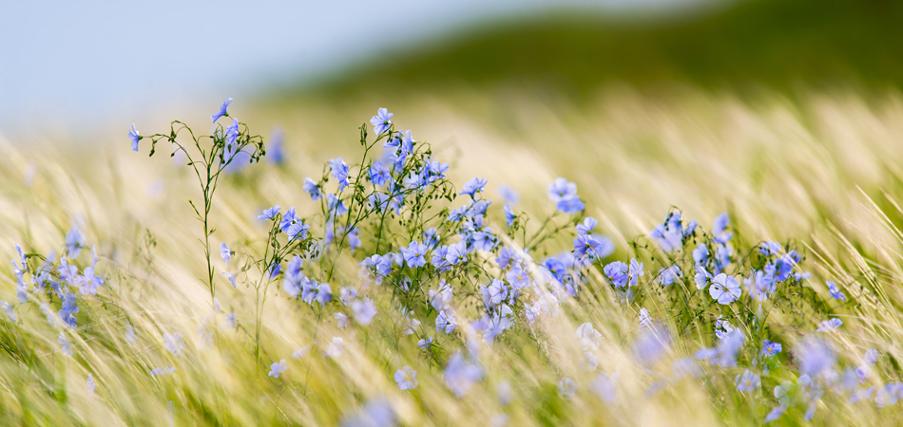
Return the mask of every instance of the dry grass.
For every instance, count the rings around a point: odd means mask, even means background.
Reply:
[[[60,250],[65,232],[75,223],[96,246],[106,284],[96,299],[82,302],[78,330],[68,331],[75,356],[63,356],[57,343],[59,330],[49,325],[35,304],[17,307],[18,322],[0,321],[0,423],[60,425],[273,424],[331,425],[372,397],[384,396],[407,425],[484,425],[504,413],[511,425],[558,424],[699,425],[760,423],[772,402],[769,389],[747,402],[734,399],[732,376],[685,379],[650,394],[649,388],[671,369],[669,362],[690,355],[710,338],[695,334],[676,338],[665,360],[651,368],[640,367],[631,354],[638,307],[617,302],[599,279],[595,291],[561,306],[532,328],[517,328],[499,343],[479,349],[487,377],[460,400],[441,382],[443,362],[460,343],[445,338],[435,358],[424,356],[413,338],[400,336],[401,319],[390,296],[373,289],[380,313],[371,327],[339,329],[331,317],[289,300],[274,285],[266,308],[262,363],[253,354],[253,290],[219,283],[220,312],[210,307],[197,226],[185,201],[196,193],[189,175],[165,156],[151,159],[130,152],[122,131],[84,151],[43,145],[38,141],[11,141],[0,146],[6,166],[0,169],[0,253],[12,260],[15,243],[42,253]],[[812,95],[794,103],[773,95],[748,104],[730,96],[706,95],[691,91],[663,100],[624,91],[610,91],[585,108],[548,105],[525,98],[500,99],[462,92],[441,101],[425,98],[394,106],[397,122],[433,144],[438,156],[451,161],[454,181],[477,175],[489,178],[491,195],[503,183],[519,191],[524,209],[538,215],[548,210],[544,189],[556,175],[575,180],[589,208],[624,259],[636,238],[647,233],[673,205],[705,224],[727,209],[744,241],[791,240],[806,250],[810,288],[846,322],[835,341],[853,359],[872,346],[896,361],[903,355],[901,317],[903,270],[903,169],[903,99],[895,95],[872,103],[850,94]],[[313,209],[300,186],[305,175],[318,175],[323,161],[356,149],[355,127],[376,105],[344,109],[307,106],[277,111],[263,109],[243,115],[249,124],[281,122],[288,137],[288,165],[281,169],[265,166],[229,180],[215,206],[216,244],[224,240],[241,249],[260,247],[266,232],[252,219],[255,212],[274,203],[308,212]],[[854,405],[826,396],[815,418],[820,424],[897,425],[903,421],[899,406]],[[586,387],[596,374],[586,373],[575,327],[589,320],[605,337],[597,350],[601,372],[617,375],[618,399],[606,406]],[[789,345],[823,319],[804,313],[775,313],[772,325]],[[404,364],[418,371],[419,387],[411,393],[398,390],[391,375]],[[856,301],[842,307],[828,302],[824,279],[840,282]],[[333,289],[345,284],[367,286],[347,258]],[[0,300],[15,301],[15,278],[8,269],[0,273]],[[163,349],[163,333],[180,333],[186,347],[178,358]],[[560,397],[555,386],[562,377],[575,378],[579,390],[571,401]],[[322,353],[333,336],[343,337],[347,351],[336,360]],[[290,366],[279,381],[266,376],[270,362],[283,358]],[[650,299],[646,305],[656,318],[669,321],[666,301]],[[897,362],[880,365],[882,379],[900,381]],[[497,388],[505,382],[512,388],[512,402],[505,407],[497,397]],[[138,340],[130,345],[123,334],[126,322],[134,326]],[[150,369],[175,366],[174,374],[151,378]],[[224,313],[235,310],[240,328],[229,328]],[[84,384],[89,373],[98,383],[91,394]],[[786,419],[799,419],[801,412],[793,408]],[[307,350],[300,359],[290,356],[297,349]]]

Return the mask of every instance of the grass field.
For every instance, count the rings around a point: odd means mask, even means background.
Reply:
[[[305,176],[318,180],[328,160],[343,155],[354,178],[361,153],[358,126],[372,115],[379,103],[330,108],[309,104],[286,108],[249,107],[237,100],[230,112],[267,137],[271,124],[280,123],[286,136],[281,166],[266,160],[220,179],[210,214],[212,262],[217,299],[212,304],[202,228],[187,200],[203,201],[195,175],[163,140],[149,159],[149,134],[169,127],[137,118],[141,153],[131,152],[124,129],[89,145],[60,147],[48,141],[3,141],[4,168],[0,168],[0,252],[14,264],[0,273],[0,297],[8,311],[0,321],[0,424],[189,425],[199,424],[403,425],[759,425],[775,407],[785,406],[776,424],[799,425],[814,407],[812,422],[825,425],[899,425],[901,396],[903,228],[903,99],[894,94],[867,101],[852,93],[812,93],[791,101],[774,94],[751,100],[688,89],[658,99],[624,89],[608,91],[579,108],[512,96],[500,100],[477,92],[456,92],[441,100],[420,96],[391,107],[397,129],[411,129],[419,148],[429,141],[434,158],[450,164],[447,175],[457,194],[474,175],[489,180],[483,197],[492,201],[485,220],[499,238],[496,246],[473,250],[466,265],[448,272],[398,265],[380,286],[359,265],[366,256],[406,247],[427,226],[436,226],[450,244],[462,230],[446,232],[443,207],[465,206],[469,197],[431,201],[417,219],[383,225],[372,216],[360,224],[361,247],[353,250],[340,231],[330,245],[322,242],[328,213],[302,189]],[[761,242],[775,241],[805,258],[792,266],[794,275],[761,302],[744,286],[737,301],[720,305],[693,283],[693,244],[717,241],[717,215],[728,212],[732,263],[724,271],[742,280],[765,260],[756,256]],[[330,285],[334,297],[328,304],[306,303],[287,292],[289,256],[282,259],[283,272],[269,280],[262,263],[270,229],[257,213],[275,204],[296,209],[310,227],[310,237],[293,250],[306,256],[304,274]],[[490,341],[476,320],[499,309],[481,299],[481,288],[501,273],[495,259],[501,247],[523,250],[528,245],[532,261],[524,261],[530,284],[512,305],[512,326]],[[573,249],[574,225],[588,215],[598,220],[596,232],[610,239],[615,251],[582,267],[575,297],[549,271],[546,257]],[[514,206],[529,238],[555,209],[547,190],[557,176],[574,181],[585,211],[553,216],[559,227],[538,245],[518,232],[507,235],[500,187],[507,186],[520,196]],[[675,208],[701,225],[675,252],[665,252],[649,234]],[[725,319],[744,336],[730,364],[700,357],[700,349],[725,346],[714,325]],[[442,278],[454,289],[454,299],[443,308],[457,317],[457,328],[449,333],[436,330],[437,311],[429,292]],[[636,285],[621,288],[603,266],[636,258],[646,266]],[[67,326],[55,284],[77,295],[76,323]],[[672,286],[663,286],[657,273],[672,260],[684,271]],[[393,376],[405,365],[416,371],[416,387],[403,391]],[[761,356],[763,338],[783,344],[775,356]],[[103,281],[94,294],[84,292],[91,268]],[[187,122],[206,134],[210,119],[202,112]],[[754,387],[737,390],[745,372],[756,376]],[[846,301],[832,298],[825,281],[835,282]],[[77,269],[71,278],[59,266],[64,258]],[[221,242],[232,250],[229,262],[220,257]],[[821,324],[833,317],[843,322],[836,330]],[[23,269],[15,247],[19,244],[28,258]],[[784,383],[787,397],[777,397],[773,390]],[[357,290],[342,303],[342,287]],[[429,336],[434,344],[422,349],[417,342]],[[72,228],[83,237],[65,243]],[[335,177],[323,189],[335,191]],[[369,320],[367,301],[377,313]]]

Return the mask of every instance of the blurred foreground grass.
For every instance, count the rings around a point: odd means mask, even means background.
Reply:
[[[37,144],[0,146],[7,167],[0,169],[0,252],[12,260],[14,244],[43,253],[59,250],[68,227],[77,223],[96,249],[106,281],[96,299],[81,302],[78,329],[69,333],[74,356],[61,353],[58,335],[35,306],[22,305],[14,322],[0,319],[0,423],[60,425],[269,424],[332,425],[372,399],[386,399],[403,423],[410,425],[488,425],[505,413],[511,425],[662,425],[759,424],[769,409],[770,390],[760,390],[762,399],[730,400],[734,384],[716,378],[687,379],[650,393],[668,363],[642,368],[632,355],[632,339],[638,331],[637,308],[618,301],[600,278],[590,280],[590,291],[530,328],[516,328],[479,353],[487,377],[462,398],[455,397],[442,382],[442,366],[456,345],[448,339],[431,355],[424,355],[413,338],[402,336],[403,320],[389,295],[375,293],[379,313],[371,327],[340,329],[332,318],[286,298],[274,285],[264,318],[263,361],[256,361],[252,349],[253,291],[242,285],[233,290],[220,277],[219,311],[210,306],[200,245],[186,199],[195,196],[192,177],[165,156],[151,160],[129,151],[124,132],[115,132],[107,141],[79,149]],[[900,380],[903,261],[903,169],[903,98],[893,95],[867,101],[851,93],[811,94],[793,103],[775,94],[748,103],[731,96],[688,90],[669,98],[653,98],[627,90],[612,90],[580,109],[508,95],[505,106],[479,92],[460,92],[440,101],[419,96],[393,108],[398,123],[433,144],[436,156],[451,163],[450,175],[459,183],[473,175],[488,178],[491,197],[504,184],[520,192],[522,209],[538,214],[547,210],[546,187],[558,175],[574,180],[603,233],[613,239],[620,259],[633,250],[673,205],[706,224],[727,209],[742,240],[791,240],[804,250],[812,277],[806,283],[819,302],[845,322],[835,344],[852,357],[872,347],[889,356],[878,368],[882,378]],[[325,160],[357,151],[356,127],[380,104],[330,108],[313,104],[235,112],[257,127],[280,122],[287,137],[287,166],[262,166],[225,180],[216,207],[214,240],[259,247],[266,233],[253,216],[273,203],[314,211],[300,184],[305,176],[318,176]],[[840,425],[899,425],[903,420],[899,406],[854,405],[828,395],[820,402],[815,422]],[[590,321],[604,338],[598,349],[600,371],[617,376],[617,399],[605,405],[588,389],[576,327]],[[793,363],[787,347],[824,319],[803,311],[773,314],[770,327],[786,340],[782,363]],[[710,337],[683,335],[669,347],[667,362],[686,357],[710,341]],[[419,386],[411,392],[399,391],[391,376],[403,364],[417,369]],[[334,287],[362,284],[353,260],[343,257]],[[15,277],[8,269],[0,272],[0,300],[15,301]],[[842,307],[827,296],[824,279],[839,282],[852,301]],[[666,301],[652,298],[644,305],[654,317],[672,325]],[[164,350],[163,333],[180,334],[185,346],[179,357]],[[563,377],[574,378],[578,389],[572,399],[562,398],[556,386]],[[343,338],[346,352],[336,359],[323,355],[334,336]],[[289,367],[280,380],[267,377],[270,362],[285,358]],[[510,404],[503,404],[496,390],[510,386]],[[802,416],[793,408],[781,422],[792,424]],[[150,376],[151,369],[171,367],[171,374]],[[225,313],[235,312],[238,328],[230,328]],[[134,343],[125,336],[128,323],[135,329]],[[90,373],[97,387],[91,392],[85,383]],[[498,206],[490,216],[501,222]]]

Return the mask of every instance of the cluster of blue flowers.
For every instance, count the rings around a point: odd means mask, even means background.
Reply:
[[[299,185],[311,200],[306,206],[262,208],[255,219],[267,229],[264,245],[224,242],[219,247],[220,267],[233,288],[247,287],[255,290],[255,352],[260,357],[261,316],[272,284],[301,310],[313,310],[322,322],[334,321],[339,328],[366,328],[403,318],[398,338],[414,341],[427,359],[443,366],[443,381],[454,396],[462,397],[485,380],[486,372],[480,360],[480,346],[502,345],[512,329],[528,328],[564,302],[579,302],[605,291],[640,316],[631,346],[637,363],[647,371],[671,359],[671,376],[659,378],[649,393],[683,377],[714,373],[728,378],[741,396],[770,405],[764,421],[774,421],[794,406],[803,407],[807,420],[813,417],[818,402],[830,393],[854,403],[869,400],[886,407],[903,397],[903,384],[878,378],[874,365],[890,362],[873,348],[860,355],[840,355],[833,338],[844,332],[839,310],[855,297],[830,280],[823,291],[831,300],[819,300],[799,251],[770,240],[745,247],[727,213],[717,216],[709,230],[673,209],[648,235],[634,240],[631,253],[619,253],[578,194],[576,184],[560,177],[549,184],[547,212],[538,220],[517,209],[517,194],[503,187],[503,208],[496,209],[487,194],[488,180],[476,176],[457,189],[447,176],[448,166],[434,157],[430,145],[397,128],[392,113],[382,107],[360,131],[361,158],[356,164],[337,157],[326,162],[320,176],[307,177]],[[22,304],[37,304],[59,331],[58,342],[62,353],[73,354],[70,334],[77,333],[79,302],[104,290],[95,250],[86,260],[87,243],[75,227],[65,235],[61,255],[42,256],[16,248],[17,303],[0,302],[10,322],[18,322],[17,311]],[[134,151],[148,138],[152,155],[158,141],[166,141],[189,157],[190,166],[205,165],[207,176],[198,172],[204,196],[203,214],[192,204],[203,223],[211,297],[215,283],[210,255],[208,214],[219,173],[235,173],[264,155],[263,141],[228,113],[232,99],[227,99],[213,116],[214,130],[209,137],[196,137],[186,125],[174,121],[169,132],[143,137],[133,125],[128,134]],[[595,375],[587,387],[607,404],[617,400],[617,375],[607,374],[598,355],[602,336],[589,321],[575,330],[586,368]],[[776,310],[791,313],[801,305],[823,317],[797,338],[773,334],[767,315]],[[408,391],[418,388],[418,372],[408,365],[391,367],[398,389]],[[705,345],[674,361],[673,339],[686,336],[705,338]],[[280,382],[291,376],[291,360],[277,356],[265,374]],[[322,348],[326,356],[337,360],[346,352],[344,337],[332,336]],[[181,355],[185,346],[179,333],[163,333],[163,348],[173,356]],[[557,384],[562,397],[571,398],[582,384],[567,376]],[[378,402],[364,408],[362,416],[370,412],[394,420],[391,409]],[[281,136],[269,148],[278,165],[285,161]],[[125,324],[125,340],[132,344],[137,338],[131,324]],[[152,368],[151,376],[172,374],[174,366]],[[189,135],[197,151],[179,141],[179,134]],[[228,324],[237,326],[235,313],[227,314]],[[290,357],[297,360],[307,351],[299,349]],[[397,310],[391,321],[383,310]]]
[[[0,301],[0,305],[6,314],[9,321],[16,322],[20,320],[17,312],[30,305],[38,308],[50,326],[58,330],[59,351],[70,357],[73,353],[70,336],[77,333],[79,324],[80,302],[92,300],[105,284],[105,280],[97,271],[98,257],[95,249],[91,248],[89,261],[82,255],[88,246],[80,230],[76,227],[72,227],[65,236],[63,247],[59,254],[52,252],[46,256],[38,253],[26,252],[17,244],[15,248],[17,256],[12,262],[13,273],[16,279],[16,293],[17,297],[15,302]]]
[[[489,344],[520,323],[528,327],[550,306],[569,298],[580,298],[581,289],[598,284],[593,277],[603,276],[626,304],[634,305],[663,292],[673,301],[679,301],[697,317],[677,320],[679,326],[713,330],[713,345],[675,363],[675,372],[699,374],[704,366],[736,372],[736,388],[740,393],[753,394],[777,378],[766,377],[780,364],[792,361],[800,365],[797,386],[809,389],[803,402],[808,406],[828,387],[838,388],[834,368],[839,361],[827,355],[830,347],[825,339],[798,346],[792,359],[782,358],[783,345],[769,333],[763,309],[769,300],[778,308],[799,293],[809,275],[801,269],[802,255],[775,242],[764,242],[741,257],[731,244],[734,236],[727,213],[718,216],[709,232],[693,221],[687,223],[676,209],[648,235],[657,246],[626,260],[610,260],[615,244],[598,232],[598,222],[586,213],[575,184],[559,177],[549,186],[550,211],[538,226],[528,227],[529,215],[515,210],[517,196],[505,189],[502,228],[493,228],[491,201],[484,196],[488,181],[477,176],[455,191],[446,177],[448,167],[433,158],[428,144],[416,141],[410,131],[396,130],[392,112],[382,109],[370,120],[375,137],[368,140],[366,129],[361,128],[362,162],[352,165],[339,158],[328,161],[320,178],[306,178],[302,186],[313,202],[319,202],[319,219],[299,220],[293,210],[283,215],[279,229],[290,239],[301,238],[319,250],[293,257],[281,275],[285,296],[334,311],[339,326],[347,328],[349,317],[365,328],[379,315],[372,299],[386,286],[407,322],[403,334],[415,337],[419,347],[429,352],[436,341],[465,343],[466,351],[455,352],[445,365],[445,382],[455,395],[462,396],[484,376],[470,330],[475,332]],[[659,363],[675,332],[640,309],[641,332],[633,345],[638,362],[648,365]],[[333,268],[345,249],[358,261],[370,287],[341,287],[341,298],[332,298]],[[593,347],[599,333],[587,322],[578,331],[589,365],[599,366]],[[777,419],[792,403],[785,383],[774,385],[777,404],[767,420]],[[606,402],[614,399],[614,379],[602,373],[592,385]],[[416,371],[406,365],[394,373],[401,390],[416,388]],[[537,262],[533,256],[556,247],[565,238],[572,240],[570,248]],[[843,324],[837,317],[824,321],[815,333],[835,331]],[[832,282],[828,282],[829,296],[843,303],[846,295]],[[277,207],[262,212],[260,219],[277,220]],[[566,377],[559,388],[571,394],[576,384]],[[891,385],[880,396],[899,396],[899,386]],[[282,360],[273,364],[271,377],[285,370]],[[339,355],[341,346],[332,341],[326,354]],[[856,390],[854,396],[880,392]],[[313,229],[322,230],[322,237],[314,237]],[[752,316],[737,316],[744,309]],[[653,274],[646,274],[649,261]]]

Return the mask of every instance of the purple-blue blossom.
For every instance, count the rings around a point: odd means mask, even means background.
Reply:
[[[372,117],[370,121],[373,127],[374,131],[377,135],[381,135],[391,129],[392,123],[391,119],[394,115],[393,113],[389,112],[387,108],[383,107],[378,109],[377,114]]]
[[[257,217],[258,220],[265,221],[269,221],[274,219],[280,214],[280,209],[279,205],[275,205],[262,211]]]
[[[363,299],[352,301],[351,307],[354,318],[357,323],[363,325],[369,325],[377,313],[375,305],[370,298],[363,298]]]
[[[425,256],[427,251],[427,246],[417,241],[412,241],[408,246],[400,249],[403,258],[407,266],[414,268],[422,267],[426,264],[426,260]]]
[[[394,378],[400,390],[411,390],[417,387],[417,372],[409,366],[405,366],[395,371]]]
[[[830,281],[826,281],[827,287],[832,298],[839,301],[845,302],[846,298],[845,294],[838,288],[834,282]]]
[[[549,195],[559,212],[570,214],[579,212],[583,210],[585,206],[577,195],[576,184],[563,178],[557,178],[550,186],[549,191]]]
[[[136,130],[135,124],[132,124],[129,129],[128,136],[131,142],[131,149],[135,152],[139,151],[139,143],[142,137],[137,129]]]
[[[741,295],[742,291],[736,278],[721,272],[713,278],[709,291],[710,296],[720,304],[725,305],[729,304],[737,300]]]
[[[279,378],[287,369],[287,363],[285,359],[282,359],[277,362],[272,363],[268,372],[268,376],[274,378]]]
[[[336,158],[329,161],[329,164],[332,176],[337,180],[338,184],[338,190],[340,191],[349,185],[349,167],[345,161],[341,158]]]
[[[475,198],[476,194],[483,191],[487,183],[486,179],[475,177],[466,183],[463,188],[460,194]]]
[[[460,352],[456,352],[449,360],[445,368],[444,377],[446,384],[451,391],[459,398],[465,395],[476,382],[480,381],[483,377],[483,370],[478,363],[467,358]]]
[[[320,185],[316,182],[309,178],[305,178],[303,185],[304,191],[308,193],[313,201],[317,201],[321,196],[321,192]]]
[[[233,100],[230,96],[229,98],[225,99],[221,105],[218,111],[211,116],[211,119],[213,123],[217,122],[220,118],[229,116],[228,109]]]

